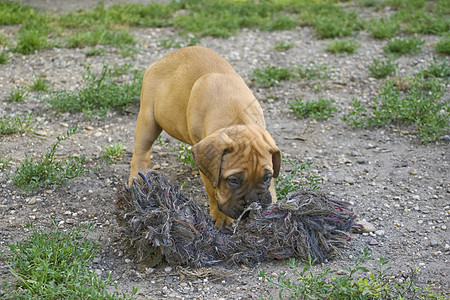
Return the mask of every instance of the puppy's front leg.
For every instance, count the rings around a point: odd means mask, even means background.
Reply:
[[[271,195],[272,201],[272,203],[276,203],[277,201],[277,197],[276,192],[275,183],[274,179],[272,179],[270,184],[269,191]]]
[[[141,109],[138,116],[135,134],[135,140],[134,151],[131,163],[130,175],[129,177],[128,184],[131,185],[133,178],[138,176],[138,172],[144,172],[150,168],[150,150],[154,141],[155,141],[162,131],[161,127],[157,124],[152,110],[147,109],[147,110],[141,107]]]

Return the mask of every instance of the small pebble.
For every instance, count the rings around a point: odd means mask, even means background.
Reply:
[[[383,230],[376,230],[375,233],[377,236],[384,236],[385,235],[385,231]]]
[[[357,159],[357,163],[360,164],[364,164],[368,161],[365,159],[366,158],[360,157]]]
[[[437,240],[431,240],[430,242],[430,246],[433,247],[437,246],[439,244]]]
[[[166,282],[170,284],[172,284],[174,281],[174,277],[172,276],[167,276],[166,278]]]
[[[345,182],[349,184],[354,184],[356,182],[354,178],[350,176],[346,176],[344,179]]]
[[[33,132],[35,133],[34,134],[41,136],[47,136],[47,132],[43,130],[37,130]]]
[[[369,243],[369,245],[373,245],[371,246],[375,245],[378,245],[378,243],[376,239],[371,239]]]
[[[36,204],[36,198],[31,198],[27,203],[28,205],[32,205]]]

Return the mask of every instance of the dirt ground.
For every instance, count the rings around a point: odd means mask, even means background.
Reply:
[[[354,55],[337,57],[325,51],[330,40],[318,40],[311,29],[306,27],[290,31],[266,32],[247,30],[227,39],[203,38],[199,44],[212,48],[227,59],[247,81],[264,109],[267,127],[285,156],[304,162],[309,159],[314,162],[313,171],[322,177],[321,191],[335,198],[351,202],[358,216],[375,226],[375,232],[354,235],[339,257],[323,265],[334,270],[350,265],[353,257],[367,247],[375,258],[385,257],[389,261],[395,281],[404,281],[412,268],[418,268],[417,285],[430,285],[432,289],[450,296],[450,238],[448,224],[450,215],[449,142],[442,140],[425,145],[421,143],[412,127],[388,126],[382,128],[352,130],[340,118],[350,110],[352,97],[367,102],[378,93],[384,81],[368,77],[368,66],[374,58],[382,58],[384,42],[373,39],[364,31],[355,38],[361,45]],[[0,155],[12,158],[10,170],[0,172],[0,250],[6,250],[6,244],[24,239],[29,232],[24,226],[31,222],[36,226],[52,227],[49,216],[54,216],[62,229],[89,223],[94,224],[93,238],[101,237],[100,253],[92,265],[96,272],[105,276],[110,270],[121,291],[130,292],[133,286],[138,287],[137,299],[254,299],[278,294],[257,276],[261,269],[278,274],[287,270],[286,261],[267,262],[253,268],[238,266],[234,268],[214,267],[204,270],[187,270],[198,275],[181,276],[177,268],[169,266],[149,269],[135,263],[119,238],[119,231],[113,212],[118,189],[126,183],[133,146],[134,129],[138,108],[137,103],[125,112],[110,112],[104,119],[96,117],[88,119],[79,114],[54,114],[42,100],[45,96],[30,91],[22,103],[11,103],[6,100],[12,87],[28,85],[39,74],[44,75],[53,90],[73,90],[80,87],[86,66],[91,65],[94,71],[101,70],[104,63],[109,65],[131,63],[141,69],[173,50],[161,47],[158,41],[177,36],[175,29],[133,28],[132,32],[139,42],[139,52],[132,57],[122,58],[116,49],[107,47],[105,56],[86,56],[87,49],[50,48],[27,56],[15,54],[7,65],[0,65],[0,116],[30,112],[36,116],[36,134],[13,135],[0,138]],[[61,145],[60,155],[75,154],[86,155],[88,171],[84,176],[69,181],[66,185],[31,193],[24,193],[7,178],[27,155],[41,155],[67,128],[77,125],[80,132]],[[285,82],[273,88],[262,88],[250,83],[250,74],[256,68],[271,64],[279,66],[308,65],[312,62],[332,66],[332,78],[318,81]],[[176,154],[158,145],[153,148],[153,163],[188,195],[206,206],[207,199],[197,170],[178,161]],[[287,103],[296,99],[315,100],[320,96],[334,99],[339,112],[327,121],[301,120],[294,116]],[[433,61],[433,55],[439,62],[449,58],[435,54],[433,46],[439,39],[435,36],[424,36],[425,44],[420,55],[400,57],[397,61],[399,75],[413,74]],[[60,11],[67,9],[88,8],[99,1],[88,0],[78,1],[23,0],[22,2],[44,9]],[[103,148],[114,142],[122,142],[126,148],[124,158],[115,164],[106,164],[97,158]],[[285,52],[274,51],[275,44],[283,41],[295,43],[295,47]],[[14,26],[0,28],[1,34],[10,35],[18,29]],[[0,274],[7,274],[8,268],[0,261]],[[370,16],[376,13],[366,8],[360,15]],[[375,271],[376,262],[372,261],[366,265]],[[176,142],[163,133],[163,141]]]

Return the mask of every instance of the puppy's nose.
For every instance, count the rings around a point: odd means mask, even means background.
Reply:
[[[260,198],[257,192],[255,191],[250,191],[250,192],[246,194],[244,198],[247,206],[254,202],[260,202]]]
[[[272,204],[272,198],[270,193],[271,192],[267,190],[262,192],[254,190],[254,191],[249,192],[244,198],[245,202],[244,206],[247,206],[254,202],[258,202],[264,208],[266,208],[271,202]]]

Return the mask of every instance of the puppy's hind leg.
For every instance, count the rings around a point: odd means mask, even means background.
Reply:
[[[129,186],[132,182],[134,177],[138,177],[138,172],[144,172],[150,168],[150,150],[154,141],[158,138],[162,130],[162,128],[158,125],[156,121],[152,110],[145,110],[141,108],[141,109],[138,115],[136,128],[135,135],[135,141],[133,157],[132,156],[130,174],[128,182]]]

